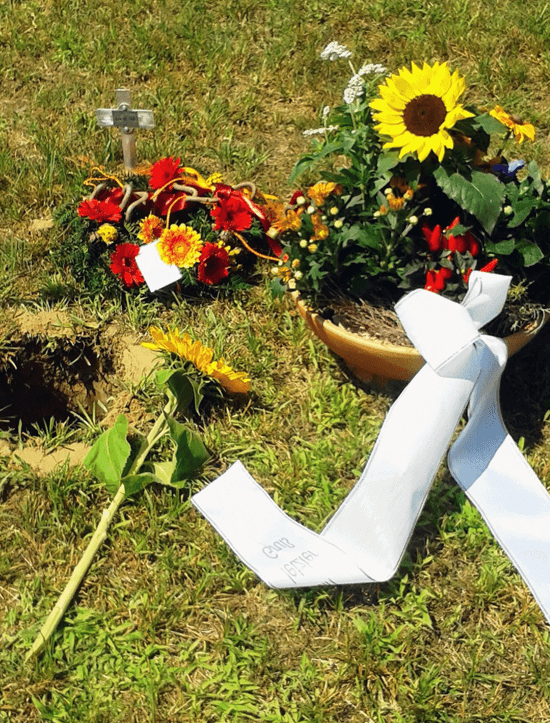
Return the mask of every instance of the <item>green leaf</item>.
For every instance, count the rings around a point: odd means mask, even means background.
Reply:
[[[498,255],[508,255],[512,253],[516,247],[516,243],[514,239],[510,238],[496,243],[491,242],[487,242],[486,246],[486,250],[490,253]]]
[[[124,484],[125,490],[125,494],[127,497],[134,494],[153,482],[161,483],[162,481],[152,473],[146,472],[138,474],[129,475],[121,479],[121,483]]]
[[[288,183],[292,184],[299,175],[305,170],[327,155],[337,152],[341,153],[345,149],[340,140],[336,142],[328,143],[324,144],[322,148],[319,152],[305,156],[298,161],[291,173]]]
[[[494,117],[487,113],[480,115],[475,118],[475,125],[482,128],[486,133],[490,135],[493,133],[503,133],[507,130],[506,126]]]
[[[172,370],[172,372],[165,381],[165,383],[173,394],[177,401],[177,411],[181,412],[187,410],[194,398],[194,394],[193,385],[187,373],[183,369]]]
[[[311,156],[305,156],[298,161],[294,167],[289,177],[288,182],[290,186],[294,181],[295,181],[297,177],[314,164],[315,158]]]
[[[445,167],[439,166],[433,174],[437,184],[445,194],[465,210],[475,216],[482,225],[488,234],[491,234],[498,219],[505,193],[505,187],[497,178],[491,175],[477,171],[472,172],[471,182],[456,172],[449,175]]]
[[[394,152],[388,152],[383,154],[379,156],[377,164],[377,168],[378,172],[382,173],[386,173],[394,168],[398,165],[400,161],[398,151]]]
[[[172,418],[167,416],[167,422],[169,427],[171,439],[176,443],[176,449],[174,455],[175,468],[170,481],[171,485],[176,487],[181,486],[179,483],[187,479],[207,461],[210,455],[204,446],[200,437]]]
[[[541,176],[540,170],[536,162],[533,160],[528,163],[527,168],[529,175],[532,179],[532,187],[540,194],[542,194],[544,190],[544,185]]]
[[[271,280],[270,287],[272,295],[276,298],[282,298],[282,297],[286,291],[286,287],[281,278],[277,277]]]
[[[151,469],[153,474],[161,484],[169,486],[175,469],[175,461],[173,460],[159,463],[153,463],[149,465]]]
[[[127,418],[121,414],[117,418],[113,426],[99,437],[84,460],[85,467],[101,481],[111,493],[116,493],[120,485],[122,474],[131,451],[131,447],[126,438],[128,427]]]
[[[534,243],[526,239],[520,239],[516,244],[516,249],[523,257],[525,266],[527,267],[537,264],[544,256],[544,255],[538,246]]]
[[[522,224],[526,220],[534,206],[536,205],[536,199],[532,198],[526,198],[518,201],[512,206],[514,214],[508,223],[509,228],[514,228]]]

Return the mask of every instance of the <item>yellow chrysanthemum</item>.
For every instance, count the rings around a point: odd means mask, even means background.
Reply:
[[[175,265],[181,268],[190,268],[196,264],[199,260],[201,252],[203,246],[203,242],[199,234],[191,228],[184,225],[174,225],[164,231],[161,236],[157,247],[160,257],[164,262],[170,265]]]
[[[400,158],[409,153],[416,152],[421,162],[433,151],[441,162],[446,148],[453,148],[453,139],[448,132],[459,120],[474,116],[456,102],[465,89],[465,80],[459,77],[458,70],[452,76],[446,62],[440,65],[437,61],[432,68],[425,63],[421,70],[412,62],[412,69],[402,68],[397,75],[393,75],[386,80],[386,84],[378,87],[381,97],[372,101],[369,106],[375,111],[373,118],[379,123],[375,128],[380,134],[390,136],[392,140],[385,144],[383,148],[400,148]]]
[[[206,347],[199,341],[193,341],[187,333],[180,334],[178,328],[166,333],[157,327],[151,327],[149,331],[155,343],[143,342],[142,346],[157,351],[166,351],[174,354],[190,362],[201,372],[216,379],[228,391],[234,393],[245,393],[249,391],[250,385],[250,380],[244,372],[236,372],[222,359],[213,362],[213,349]]]
[[[524,122],[519,116],[506,113],[500,106],[495,106],[495,108],[490,111],[490,115],[494,117],[513,131],[516,140],[521,144],[526,137],[531,141],[534,141],[535,135],[535,129],[532,124]]]
[[[319,182],[308,189],[307,194],[314,202],[319,207],[323,205],[328,196],[334,193],[338,194],[342,192],[342,187],[333,182]]]
[[[108,245],[112,244],[118,237],[118,231],[114,225],[108,224],[102,224],[99,228],[97,232],[101,239]]]
[[[314,234],[310,237],[310,241],[323,240],[327,238],[329,234],[329,230],[327,226],[322,223],[319,213],[314,213],[311,217],[313,228]]]
[[[295,231],[300,229],[301,225],[301,216],[303,212],[303,208],[297,209],[299,210],[290,209],[277,221],[271,226],[275,229],[280,232],[291,230]]]
[[[160,218],[152,214],[149,215],[149,216],[140,221],[140,231],[137,235],[138,238],[148,244],[161,236],[164,230],[164,223]]]

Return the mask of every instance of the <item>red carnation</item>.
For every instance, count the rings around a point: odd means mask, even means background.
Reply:
[[[214,230],[224,230],[238,232],[243,231],[250,228],[252,224],[252,214],[248,205],[240,193],[234,193],[233,195],[218,197],[219,205],[210,210],[211,215],[216,221],[214,226]]]
[[[78,206],[78,214],[82,217],[87,217],[100,223],[105,222],[110,222],[117,223],[121,220],[122,214],[122,210],[116,203],[111,200],[100,201],[95,198],[90,200],[85,200]]]
[[[110,267],[111,271],[121,279],[124,285],[128,288],[135,284],[137,286],[145,281],[138,266],[135,259],[140,250],[139,245],[128,243],[123,243],[118,246],[112,255]]]
[[[156,162],[151,169],[149,184],[151,188],[156,189],[162,188],[171,182],[174,181],[183,174],[183,170],[180,166],[180,158],[166,157]],[[169,185],[166,190],[170,190],[173,186]]]
[[[198,277],[199,281],[210,285],[217,284],[223,279],[227,277],[229,273],[228,269],[230,261],[228,251],[223,247],[221,247],[214,243],[207,242],[204,245],[199,258]]]

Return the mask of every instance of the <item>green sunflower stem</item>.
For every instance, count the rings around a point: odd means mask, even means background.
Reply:
[[[86,549],[74,570],[66,586],[35,640],[32,647],[25,656],[25,662],[41,652],[57,628],[89,568],[96,553],[107,537],[107,531],[119,507],[126,497],[125,486],[121,484],[109,506],[103,513],[100,521]],[[164,433],[167,427],[167,416],[175,410],[176,400],[170,400],[146,437],[143,441],[127,474],[136,474],[141,467],[152,448]]]

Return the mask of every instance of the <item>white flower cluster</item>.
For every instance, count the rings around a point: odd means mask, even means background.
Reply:
[[[346,46],[340,45],[338,42],[334,41],[327,45],[325,49],[321,52],[320,56],[322,60],[327,60],[334,61],[340,58],[348,58],[353,54],[348,50]]]
[[[350,104],[357,98],[358,98],[362,95],[364,90],[363,85],[363,81],[361,75],[357,74],[350,79],[346,88],[344,92],[343,97],[345,103]]]
[[[364,75],[383,74],[388,72],[386,68],[380,64],[367,63],[360,68],[358,72],[360,76]]]
[[[364,90],[362,76],[376,74],[383,74],[387,72],[386,68],[380,64],[375,64],[369,63],[362,66],[357,73],[349,81],[343,96],[345,103],[350,104],[362,95]]]
[[[333,131],[338,129],[338,125],[328,125],[328,126],[315,129],[311,129],[303,131],[302,134],[304,136],[310,136],[324,134],[326,130],[328,132]]]

